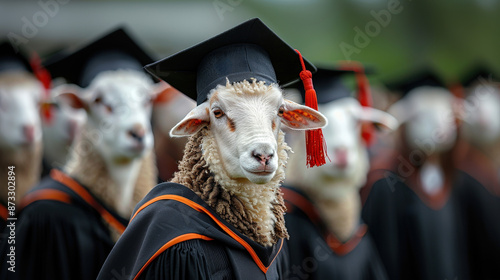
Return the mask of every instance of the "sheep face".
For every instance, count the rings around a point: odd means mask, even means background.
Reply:
[[[407,144],[411,150],[422,150],[428,155],[442,152],[450,150],[455,143],[457,136],[457,127],[454,108],[458,105],[459,101],[446,89],[425,86],[417,88],[408,93],[408,96],[391,106],[389,113],[393,114],[401,122],[405,122],[406,124],[404,132]]]
[[[105,71],[96,76],[88,88],[79,93],[67,93],[58,95],[75,108],[85,108],[88,115],[87,125],[92,129],[91,133],[94,144],[105,159],[115,164],[126,163],[136,158],[142,157],[153,145],[153,137],[150,124],[151,110],[151,101],[154,94],[152,81],[142,73],[130,70]]]
[[[362,107],[356,99],[348,97],[337,100],[326,104],[320,105],[319,109],[328,119],[329,125],[322,131],[327,142],[328,152],[331,161],[324,165],[316,169],[317,173],[326,178],[347,178],[356,175],[359,165],[367,165],[368,158],[367,157],[366,146],[361,136],[361,124],[365,122],[380,124],[392,130],[396,129],[398,125],[397,120],[392,116],[382,111],[372,108],[366,107]]]
[[[42,85],[30,74],[21,72],[7,72],[0,75],[0,132],[0,148],[7,149],[16,149],[20,147],[33,145],[35,143],[41,141],[42,136],[41,125],[41,121],[39,115],[39,109],[38,105],[44,90]]]
[[[234,179],[247,179],[253,183],[262,184],[269,182],[274,176],[278,168],[277,145],[278,134],[280,130],[280,125],[283,124],[293,129],[300,129],[304,130],[320,128],[326,125],[327,121],[322,114],[310,108],[284,99],[280,88],[274,85],[268,86],[261,82],[251,81],[253,82],[244,81],[232,85],[228,83],[224,86],[218,85],[211,93],[206,101],[194,109],[178,124],[171,131],[171,136],[187,136],[195,133],[206,126],[210,129],[215,137],[223,166],[229,176]]]
[[[466,138],[473,143],[477,145],[488,145],[497,142],[500,137],[500,92],[497,87],[490,85],[479,85],[473,89],[473,92],[467,98],[465,104],[465,111],[463,131]]]

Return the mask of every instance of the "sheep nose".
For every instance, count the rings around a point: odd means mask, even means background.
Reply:
[[[135,125],[133,128],[128,131],[128,135],[139,142],[142,142],[146,132],[144,128],[140,125]]]
[[[273,153],[262,153],[255,150],[252,153],[252,155],[256,160],[260,162],[261,165],[268,165],[270,160],[271,160],[274,155]]]
[[[35,129],[33,125],[24,125],[23,128],[23,133],[27,142],[30,143],[32,143],[34,141]]]
[[[348,162],[347,161],[348,152],[346,148],[342,147],[343,148],[335,148],[334,152],[335,158],[335,163],[338,167],[343,168],[347,167]]]

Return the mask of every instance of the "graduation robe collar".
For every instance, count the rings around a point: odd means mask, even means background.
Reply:
[[[225,246],[234,250],[245,251],[252,260],[256,267],[255,271],[259,271],[266,275],[281,251],[284,242],[283,238],[275,246],[265,247],[255,242],[242,234],[231,225],[221,218],[196,193],[184,186],[176,183],[162,183],[153,188],[143,200],[137,204],[127,229],[111,252],[99,275],[98,279],[106,279],[111,276],[113,271],[122,269],[122,274],[132,276],[136,280],[148,266],[158,256],[169,248],[181,242],[194,239],[211,240],[216,240]]]
[[[360,224],[350,239],[344,242],[340,241],[335,235],[328,230],[326,225],[320,216],[319,212],[309,197],[302,191],[292,187],[284,186],[280,189],[282,189],[287,210],[287,213],[293,213],[298,210],[308,217],[312,224],[316,227],[323,237],[325,241],[332,251],[334,251],[337,255],[342,256],[347,254],[353,250],[360,242],[367,232],[367,226],[363,223]]]
[[[30,204],[42,200],[50,200],[57,201],[69,204],[76,204],[91,209],[101,216],[103,220],[116,230],[118,233],[122,234],[128,224],[128,220],[120,216],[103,203],[96,197],[85,187],[63,172],[57,169],[52,169],[50,173],[50,179],[59,183],[58,185],[51,184],[48,188],[40,184],[27,194],[22,200],[20,207],[21,210]]]

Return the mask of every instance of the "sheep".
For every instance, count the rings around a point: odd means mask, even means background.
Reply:
[[[464,112],[462,128],[460,136],[464,146],[465,153],[458,163],[458,168],[470,175],[479,183],[468,187],[464,195],[465,205],[467,205],[469,237],[474,243],[471,252],[471,278],[478,279],[491,279],[499,275],[500,270],[496,264],[500,262],[500,258],[497,252],[500,250],[500,228],[497,217],[493,213],[500,212],[500,178],[498,157],[500,138],[500,91],[494,82],[485,80],[479,75],[479,82],[466,89],[468,94],[464,103]]]
[[[80,89],[71,89],[72,84],[60,84],[50,90],[50,96],[46,99],[42,105],[42,120],[43,142],[43,162],[44,166],[42,176],[47,176],[52,168],[60,168],[65,165],[74,140],[79,133],[83,124],[86,120],[87,115],[83,109],[74,109],[63,102],[59,102],[54,97],[65,92],[76,92]]]
[[[122,217],[128,217],[136,203],[156,184],[156,170],[153,150],[153,136],[149,121],[151,113],[151,101],[155,93],[151,79],[144,74],[133,70],[118,70],[102,72],[93,80],[91,85],[79,94],[72,92],[63,92],[57,97],[77,109],[84,108],[88,113],[88,118],[74,144],[75,148],[71,151],[67,164],[62,168],[66,173],[87,187],[106,204],[115,209]]]
[[[334,233],[342,240],[347,240],[358,225],[361,206],[359,198],[359,189],[364,186],[370,165],[370,161],[365,141],[361,138],[361,123],[370,122],[383,125],[392,130],[396,129],[398,125],[397,120],[389,114],[370,107],[362,107],[357,100],[351,97],[347,97],[324,104],[319,104],[319,109],[328,119],[329,126],[324,130],[324,135],[327,142],[328,152],[331,162],[317,168],[309,169],[300,168],[301,158],[291,158],[286,178],[286,184],[298,187],[306,193],[316,202],[330,229]],[[300,151],[303,145],[292,146],[295,151]],[[298,152],[299,157],[304,153]],[[338,207],[341,209],[335,209],[331,207]]]
[[[278,274],[276,266],[271,267],[275,259],[256,255],[254,250],[276,257],[288,235],[284,220],[285,207],[280,186],[284,179],[289,148],[284,139],[284,134],[280,128],[281,124],[296,129],[312,129],[325,126],[327,121],[323,115],[312,109],[283,98],[282,91],[276,84],[267,85],[263,82],[253,79],[216,86],[209,95],[207,100],[190,111],[170,132],[171,137],[189,136],[179,168],[170,182],[161,184],[154,188],[138,206],[127,229],[113,249],[100,272],[98,279],[107,279],[118,272],[132,279],[134,275],[142,275],[148,279],[156,273],[157,268],[172,275],[185,274],[205,275],[210,269],[197,259],[200,253],[203,260],[221,262],[234,267],[225,268],[220,274],[239,274],[238,278],[244,277],[236,267],[246,267],[259,278],[259,273],[274,275]],[[200,215],[215,220],[222,219],[218,226],[223,233],[202,222],[202,234],[215,234],[220,240],[203,244],[193,243],[188,239],[173,247],[168,247],[172,242],[163,243],[155,232],[159,233],[167,239],[173,231],[188,229],[188,236],[197,237],[197,227]],[[124,259],[120,256],[133,244],[148,244],[148,250],[135,245],[137,252]],[[184,195],[158,195],[169,188],[173,191],[179,191]],[[151,242],[161,243],[161,249],[151,249]],[[205,250],[212,250],[221,254],[217,260],[211,260],[214,253]],[[238,255],[239,263],[227,263],[228,259],[232,259]],[[185,210],[182,205],[190,205],[198,211]],[[150,219],[156,216],[162,216],[163,221],[155,222]],[[163,202],[164,197],[172,197],[173,205],[167,200]],[[181,272],[173,271],[179,262]],[[190,192],[197,197],[185,198]],[[154,256],[148,256],[149,250],[154,250]],[[141,214],[148,209],[154,213]],[[147,218],[138,221],[138,215]],[[212,240],[212,237],[201,237],[205,240]],[[242,240],[240,235],[253,242]],[[138,241],[137,231],[142,232]],[[175,208],[178,214],[171,215]],[[192,202],[176,203],[181,202],[187,199]],[[168,220],[177,221],[170,225]],[[187,268],[191,272],[182,272]],[[226,223],[232,227],[227,228]]]
[[[293,266],[298,266],[300,271],[290,271],[289,279],[302,274],[312,279],[321,279],[327,275],[331,277],[357,279],[369,276],[378,279],[385,279],[385,273],[381,267],[380,260],[369,236],[365,236],[366,228],[361,221],[361,202],[359,191],[365,183],[370,164],[366,141],[362,137],[362,123],[381,124],[392,130],[397,129],[398,123],[394,117],[382,111],[369,107],[361,106],[358,100],[352,97],[344,97],[325,103],[319,104],[319,111],[327,117],[329,126],[324,129],[324,136],[327,143],[329,157],[331,161],[322,166],[312,169],[305,169],[300,167],[303,156],[304,145],[293,143],[302,136],[296,132],[288,136],[294,152],[287,169],[284,191],[287,208],[286,222],[291,236],[289,246],[290,258]],[[302,267],[304,258],[315,259],[319,269],[311,271]],[[345,251],[342,245],[335,245],[335,240],[348,244],[353,242],[357,244]],[[302,213],[307,213],[307,219],[303,218]],[[349,263],[349,265],[338,265],[341,263]],[[320,248],[321,253],[315,252]],[[310,200],[308,204],[303,203]]]
[[[466,215],[460,195],[466,186],[473,183],[470,177],[456,169],[456,159],[459,155],[456,144],[459,128],[461,99],[455,97],[446,88],[435,86],[418,86],[407,92],[405,96],[390,107],[388,112],[396,117],[402,124],[400,131],[400,143],[389,164],[371,172],[378,173],[378,178],[372,186],[362,212],[362,216],[369,228],[391,279],[403,279],[415,277],[422,279],[468,278],[469,269],[467,257],[466,227],[463,222]]]
[[[23,71],[5,71],[0,73],[0,161],[0,170],[8,170],[8,166],[14,166],[15,178],[15,201],[7,197],[8,191],[2,191],[0,195],[0,201],[6,205],[9,202],[18,204],[25,193],[39,181],[41,169],[42,145],[42,132],[38,104],[43,95],[44,89],[42,85],[31,73]],[[8,173],[6,171],[0,173],[0,181],[7,184]]]
[[[157,178],[153,150],[153,137],[150,123],[152,100],[155,95],[153,81],[145,73],[130,69],[119,69],[100,72],[86,89],[75,86],[67,86],[54,98],[76,109],[84,109],[87,114],[87,119],[75,141],[67,162],[61,170],[55,169],[25,196],[20,207],[22,209],[16,227],[17,254],[19,266],[33,268],[21,271],[16,277],[23,279],[33,279],[32,273],[51,279],[95,279],[109,252],[127,226],[128,219],[136,203],[143,198],[156,183]],[[6,255],[9,246],[5,241],[2,245],[2,255]],[[0,278],[9,272],[5,268],[0,271]]]

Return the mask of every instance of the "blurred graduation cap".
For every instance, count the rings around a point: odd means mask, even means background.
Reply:
[[[120,27],[69,54],[55,55],[44,63],[46,67],[50,72],[53,77],[63,77],[70,83],[74,83],[84,87],[88,86],[93,79],[101,72],[110,70],[127,69],[131,69],[139,71],[143,71],[143,66],[155,60],[129,35],[123,27]]]
[[[366,79],[366,74],[371,74],[375,73],[374,67],[365,67],[357,62],[352,61],[350,62],[341,63],[335,66],[319,65],[317,71],[313,76],[314,87],[317,93],[317,98],[318,104],[324,104],[346,97],[360,98],[359,93],[365,91],[361,94],[369,94],[368,83]],[[348,87],[347,78],[353,75],[356,77],[357,96],[353,96],[353,90]],[[296,82],[288,87],[297,89],[301,94],[303,101],[305,97],[305,91],[301,83]],[[372,104],[362,104],[368,106]]]
[[[282,87],[299,80],[299,74],[302,70],[298,53],[280,38],[259,19],[255,18],[243,23],[214,37],[159,61],[146,66],[145,69],[154,76],[165,81],[191,98],[197,101],[198,105],[205,101],[209,92],[218,85],[225,85],[227,79],[232,83],[254,78],[267,84],[279,83]],[[305,59],[305,64],[307,69],[313,72],[317,69]]]
[[[485,65],[483,64],[479,64],[471,68],[460,80],[461,84],[466,87],[474,85],[474,84],[484,82],[482,83],[493,82],[499,82],[500,80],[494,73],[494,72]]]
[[[343,98],[350,97],[356,98],[362,106],[371,107],[373,102],[370,91],[369,84],[366,74],[373,74],[375,71],[373,67],[364,67],[361,63],[354,61],[350,61],[348,62],[340,62],[337,66],[331,67],[326,66],[322,67],[318,67],[318,71],[313,76],[314,87],[317,93],[317,98],[318,104],[326,104]],[[375,140],[374,130],[372,125],[364,124],[362,127],[362,136],[366,143],[369,145],[373,144]],[[347,86],[345,76],[354,75],[356,80],[356,96],[353,96],[353,91]],[[305,96],[305,92],[301,86],[297,83],[292,86],[298,88],[304,101]]]
[[[395,81],[389,82],[386,83],[387,88],[392,91],[400,94],[404,96],[410,91],[418,87],[424,86],[441,87],[445,87],[444,83],[432,69],[426,68],[399,79]]]
[[[5,42],[0,43],[0,72],[15,70],[32,72],[28,58],[28,56],[21,51],[22,50],[17,51],[11,43],[7,41],[3,41]]]

